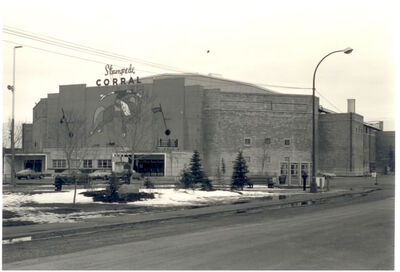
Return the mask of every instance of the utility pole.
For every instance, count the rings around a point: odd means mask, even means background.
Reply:
[[[8,89],[12,91],[12,111],[11,132],[11,151],[12,155],[11,162],[11,183],[14,188],[16,186],[15,177],[15,141],[14,137],[15,123],[15,63],[16,49],[21,48],[23,47],[21,46],[15,46],[13,49],[13,84],[12,86],[8,86]]]

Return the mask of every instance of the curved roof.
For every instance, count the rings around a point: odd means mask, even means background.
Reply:
[[[274,94],[278,94],[277,92],[258,86],[254,84],[235,80],[227,79],[220,77],[209,75],[205,75],[190,73],[183,73],[179,74],[169,73],[157,75],[140,78],[142,82],[151,82],[155,79],[184,78],[185,82],[185,86],[199,85],[204,87],[206,89],[212,89],[217,88],[224,92],[238,92],[253,93]]]

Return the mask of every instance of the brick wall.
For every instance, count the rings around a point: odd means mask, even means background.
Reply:
[[[205,90],[205,101],[203,113],[203,127],[206,163],[205,168],[209,175],[215,175],[217,166],[223,157],[227,168],[226,175],[231,176],[233,164],[239,150],[243,150],[244,155],[248,162],[250,174],[274,174],[279,175],[280,169],[280,163],[288,159],[290,163],[311,163],[311,136],[312,132],[311,119],[311,100],[309,96],[262,94],[224,93],[217,90]],[[270,138],[270,144],[265,144],[265,138]],[[285,145],[285,140],[290,140],[290,145]],[[250,144],[245,144],[245,138],[249,140]]]

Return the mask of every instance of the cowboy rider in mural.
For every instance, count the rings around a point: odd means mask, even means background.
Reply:
[[[135,109],[138,103],[142,96],[143,95],[139,92],[131,90],[117,90],[104,95],[105,94],[100,95],[100,101],[103,101],[107,97],[116,94],[114,103],[110,105],[105,107],[101,106],[96,109],[94,113],[92,130],[90,131],[90,135],[97,133],[101,133],[103,130],[105,125],[113,122],[114,118],[119,118],[121,121],[121,129],[122,137],[125,137],[127,132],[127,123],[134,118]]]

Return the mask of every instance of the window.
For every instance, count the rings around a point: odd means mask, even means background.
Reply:
[[[98,168],[112,168],[111,160],[98,160]]]
[[[271,144],[271,138],[265,138],[264,143],[267,144]]]
[[[71,168],[76,168],[76,169],[80,167],[81,161],[79,160],[73,159],[72,158],[70,162],[71,164]]]
[[[244,138],[244,144],[247,145],[251,145],[251,138]]]
[[[92,160],[83,160],[83,168],[92,168]]]
[[[287,146],[291,145],[290,144],[290,139],[285,139],[284,141],[284,145]]]
[[[271,157],[270,156],[266,156],[265,159],[265,160],[266,163],[270,163],[271,161]]]
[[[292,163],[291,166],[291,175],[297,176],[298,174],[298,163]]]
[[[281,163],[280,172],[281,175],[287,175],[288,173],[288,164],[286,163]]]
[[[249,156],[245,156],[244,158],[247,164],[250,163],[251,159]]]
[[[64,159],[56,159],[58,160],[54,160],[52,161],[53,167],[54,168],[66,168],[66,160]]]

